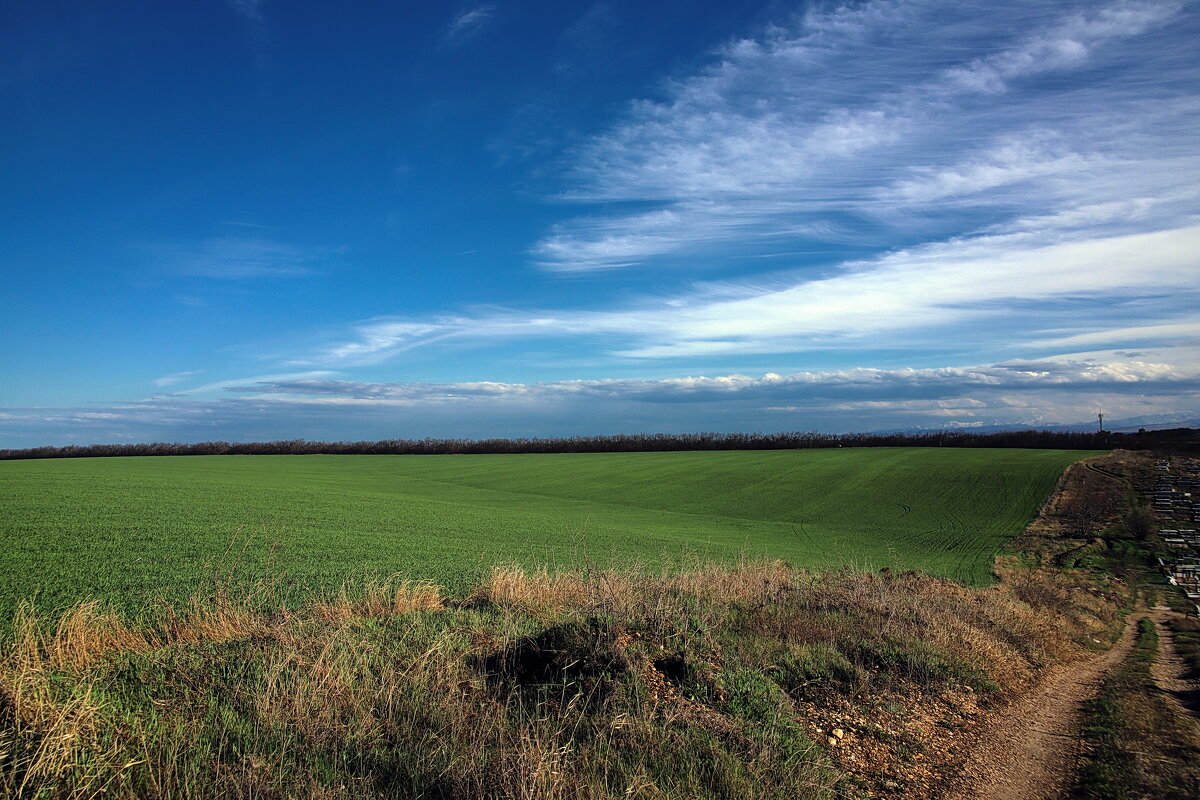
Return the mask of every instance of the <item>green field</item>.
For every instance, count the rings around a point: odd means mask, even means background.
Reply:
[[[17,600],[35,595],[47,611],[81,598],[103,598],[131,608],[159,593],[176,600],[203,586],[207,563],[220,556],[234,538],[249,542],[247,562],[252,571],[276,548],[271,568],[284,572],[293,593],[337,589],[349,576],[400,573],[462,589],[496,561],[565,566],[637,563],[650,566],[695,557],[730,561],[744,555],[778,557],[800,565],[915,568],[974,584],[988,582],[993,556],[1033,517],[1067,464],[1092,453],[1055,450],[871,448],[821,450],[469,456],[212,456],[0,461],[0,620],[9,618]]]

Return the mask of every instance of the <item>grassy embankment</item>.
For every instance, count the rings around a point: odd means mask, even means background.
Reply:
[[[434,581],[459,594],[486,577],[492,564],[646,567],[693,557],[728,565],[744,558],[775,558],[815,568],[916,569],[975,585],[991,583],[993,558],[1036,512],[1065,465],[1088,453],[1074,451],[850,448],[829,450],[470,456],[225,456],[0,461],[0,627],[11,617],[17,603],[34,595],[43,614],[57,612],[82,599],[102,599],[133,613],[159,596],[182,603],[206,578],[205,564],[217,560],[238,532],[257,543],[244,554],[249,566],[259,568],[269,559],[286,574],[284,598],[294,603],[315,592],[334,593],[347,578],[372,573]]]
[[[1072,656],[1114,621],[1112,599],[1081,587],[1079,576],[1052,570],[1014,572],[998,588],[978,589],[915,574],[806,573],[773,561],[652,576],[610,572],[542,573],[500,567],[464,600],[447,599],[430,584],[375,584],[283,613],[266,583],[256,595],[218,591],[182,609],[159,608],[154,623],[131,624],[93,604],[81,604],[52,627],[24,612],[0,667],[0,792],[12,797],[629,798],[850,798],[869,788],[911,797],[930,797],[951,731],[968,723],[979,707],[1029,682],[1042,665]]]

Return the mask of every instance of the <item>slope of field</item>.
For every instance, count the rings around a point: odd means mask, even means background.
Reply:
[[[335,589],[351,575],[401,573],[458,588],[467,584],[497,561],[557,565],[641,563],[649,566],[690,556],[729,561],[743,555],[778,557],[800,565],[913,568],[975,584],[988,582],[992,557],[1035,513],[1065,466],[1088,452],[1044,450],[873,448],[828,450],[452,456],[227,456],[0,461],[0,620],[10,618],[16,600],[34,595],[46,610],[90,596],[133,607],[159,592],[174,600],[199,588],[207,573],[205,564],[221,558],[233,538],[250,539],[245,561],[253,570],[275,549],[271,568],[283,571],[296,591]]]

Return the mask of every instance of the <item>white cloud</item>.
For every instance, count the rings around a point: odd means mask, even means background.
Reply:
[[[165,387],[174,385],[193,375],[199,374],[199,371],[181,371],[164,376],[153,380],[152,384],[158,387]]]
[[[1032,361],[1024,360],[974,367],[879,369],[864,368],[788,374],[697,376],[651,380],[631,379],[573,380],[533,384],[494,382],[426,383],[370,383],[340,380],[298,379],[269,379],[225,387],[232,393],[273,396],[285,402],[354,405],[403,405],[475,403],[481,400],[524,403],[566,399],[615,399],[648,402],[687,402],[750,398],[756,403],[802,398],[812,400],[857,398],[853,402],[889,404],[916,395],[923,401],[951,397],[954,409],[989,407],[987,402],[969,395],[974,392],[1069,390],[1080,392],[1111,391],[1134,384],[1144,385],[1161,392],[1193,391],[1200,386],[1200,368],[1132,359],[1116,359],[1105,362],[1079,361],[1059,357]]]
[[[295,359],[311,365],[370,364],[425,346],[516,338],[593,338],[617,358],[655,359],[909,346],[987,339],[1016,349],[1045,348],[1053,339],[1160,326],[1195,306],[1200,157],[1193,134],[1200,117],[1190,61],[1179,59],[1180,25],[1196,26],[1195,11],[1173,0],[1048,4],[878,0],[810,12],[794,24],[730,43],[712,67],[666,86],[664,100],[635,102],[624,121],[580,149],[567,198],[600,206],[558,225],[531,249],[541,265],[563,273],[646,266],[671,257],[678,263],[728,264],[732,254],[751,255],[828,240],[872,246],[900,237],[915,244],[877,256],[710,284],[599,310],[523,309],[365,321],[347,340]],[[1082,301],[1105,305],[1079,314]]]
[[[416,348],[441,343],[476,344],[501,340],[588,337],[608,341],[610,355],[640,359],[682,358],[717,354],[777,353],[854,348],[910,346],[953,331],[957,343],[967,336],[994,341],[1002,336],[1013,346],[1045,346],[1043,331],[1058,323],[1064,331],[1057,339],[1086,333],[1095,320],[1081,317],[1073,306],[1056,307],[1065,300],[1103,300],[1118,308],[1120,302],[1140,301],[1138,316],[1174,314],[1200,300],[1200,291],[1193,286],[1200,243],[1200,225],[1186,228],[1102,238],[1079,238],[1070,232],[996,233],[922,245],[867,261],[847,263],[826,277],[776,276],[774,280],[706,285],[674,297],[609,311],[516,310],[412,320],[382,318],[358,324],[351,339],[299,357],[293,363],[334,367],[379,363]],[[1115,332],[1127,326],[1112,326],[1109,342],[1137,342],[1137,335],[1125,338]]]
[[[972,348],[1005,357],[1040,353],[1061,340],[1083,347],[1104,329],[1112,346],[1140,344],[1135,329],[1157,328],[1164,340],[1178,334],[1200,300],[1194,253],[1200,252],[1200,153],[1193,133],[1200,122],[1194,63],[1181,49],[1198,23],[1196,9],[1172,0],[1115,0],[1103,3],[871,2],[820,7],[793,22],[728,44],[711,67],[665,86],[662,99],[635,102],[622,122],[581,146],[563,199],[593,204],[588,211],[559,224],[531,248],[539,263],[553,271],[577,273],[665,264],[721,265],[782,250],[808,251],[823,241],[857,245],[870,256],[813,260],[777,274],[727,279],[593,309],[518,308],[364,320],[325,346],[292,356],[293,366],[334,367],[373,365],[427,347],[465,347],[519,340],[594,342],[609,359],[652,361],[842,350]],[[913,242],[888,252],[883,242]]]
[[[1200,322],[1195,319],[1164,324],[1136,326],[1092,331],[1063,337],[1038,340],[1030,343],[1038,346],[1058,348],[1121,344],[1128,346],[1136,346],[1150,342],[1155,344],[1177,342],[1186,342],[1192,347],[1200,349]]]
[[[256,52],[260,70],[265,62],[265,51],[268,39],[266,19],[263,13],[263,0],[226,0],[227,4],[243,21],[247,28],[251,47]]]
[[[1097,5],[1082,11],[1067,11],[1063,20],[1046,31],[1037,31],[1016,46],[993,55],[974,60],[968,66],[947,69],[946,76],[951,82],[971,91],[992,93],[1005,91],[1012,80],[1051,71],[1067,69],[1083,64],[1095,48],[1114,38],[1135,36],[1153,27],[1165,24],[1181,10],[1184,4],[1180,2],[1152,2],[1120,2]]]
[[[863,238],[879,222],[907,232],[956,224],[966,233],[982,210],[991,217],[1071,215],[1079,206],[1184,195],[1181,203],[1157,203],[1158,227],[1183,222],[1199,198],[1192,176],[1200,166],[1191,132],[1200,121],[1189,67],[1179,65],[1159,38],[1187,7],[1177,2],[1042,3],[873,2],[811,12],[794,25],[731,43],[711,68],[666,86],[663,100],[634,102],[625,121],[581,147],[563,199],[601,204],[601,210],[559,224],[530,250],[540,264],[551,270],[577,271],[651,265],[668,256],[701,266],[714,264],[714,246],[750,246],[768,235],[819,240],[822,230],[856,230]],[[623,208],[630,200],[658,206],[631,214]],[[955,217],[947,199],[962,205]]]
[[[1180,420],[1199,417],[1200,361],[1184,364],[1109,354],[1104,361],[1062,357],[963,367],[831,370],[751,376],[739,374],[632,380],[579,380],[538,383],[469,382],[447,383],[377,383],[329,379],[318,374],[267,376],[211,385],[216,397],[165,395],[139,402],[71,409],[7,408],[0,410],[0,446],[109,441],[193,441],[209,439],[252,441],[301,437],[327,440],[438,436],[538,436],[651,431],[742,430],[819,430],[835,432],[917,426],[966,427],[996,424],[1045,424],[1085,422],[1101,407],[1109,420],[1132,416]]]
[[[227,0],[228,5],[237,13],[253,23],[261,24],[263,20],[261,8],[262,4],[262,0]]]
[[[337,373],[325,370],[284,373],[229,379],[207,383],[187,390],[175,392],[171,395],[177,397],[203,395],[226,390],[231,387],[246,384],[251,384],[260,382],[279,381],[304,380],[328,377]]]
[[[458,43],[476,35],[488,24],[495,14],[494,6],[485,4],[464,9],[449,23],[444,36],[444,40],[449,43]]]
[[[182,276],[216,279],[240,280],[264,278],[314,275],[331,254],[329,248],[307,248],[260,237],[243,237],[221,236],[188,243],[152,244],[142,247],[146,254],[160,268]]]
[[[999,143],[993,150],[980,154],[973,160],[944,167],[915,167],[912,176],[901,179],[880,193],[882,199],[890,199],[902,205],[920,205],[952,198],[976,195],[1016,184],[1050,176],[1072,175],[1086,169],[1098,169],[1107,166],[1075,153],[1053,154],[1044,152],[1029,141],[1015,140]]]

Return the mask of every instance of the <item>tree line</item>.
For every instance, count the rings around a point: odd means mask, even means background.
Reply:
[[[548,438],[500,438],[478,439],[436,438],[341,442],[317,442],[300,439],[263,442],[230,442],[105,444],[33,447],[24,449],[0,449],[0,460],[21,459],[137,456],[354,454],[359,455],[418,455],[635,452],[801,449],[847,447],[976,447],[1001,448],[1108,449],[1116,447],[1151,449],[1163,438],[1171,438],[1172,431],[1131,434],[1103,432],[1063,432],[1040,430],[1019,430],[983,434],[964,431],[829,434],[813,432],[741,433],[626,434]]]

